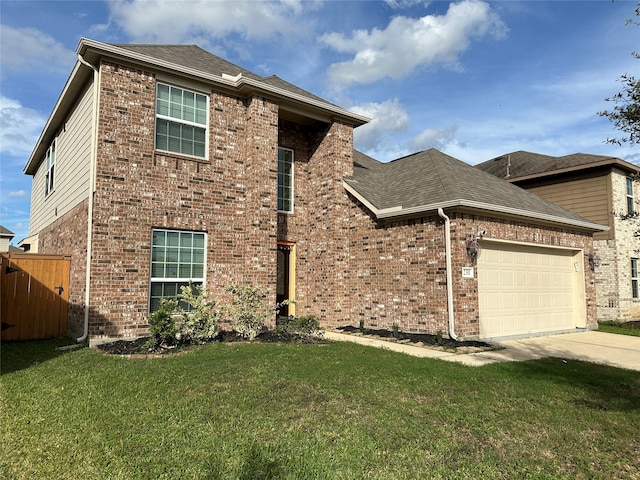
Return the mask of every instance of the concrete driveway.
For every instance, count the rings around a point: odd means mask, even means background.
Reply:
[[[401,344],[332,332],[325,332],[325,338],[341,341],[349,341],[392,350],[420,357],[435,358],[462,363],[471,366],[479,366],[497,362],[520,361],[549,357],[580,360],[640,371],[640,337],[622,335],[593,331],[582,331],[584,332],[569,333],[540,337],[502,341],[497,343],[505,348],[501,350],[487,351],[465,354],[450,353],[428,348]]]
[[[471,358],[450,359],[468,364],[481,364],[498,361],[520,361],[548,357],[580,360],[640,371],[640,337],[607,333],[594,331],[569,333],[540,337],[502,341],[498,344],[506,348],[502,350],[483,352],[467,355],[458,356]]]

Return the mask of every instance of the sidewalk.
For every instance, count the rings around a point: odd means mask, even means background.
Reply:
[[[521,361],[547,357],[554,357],[580,360],[640,371],[640,337],[589,331],[513,340],[508,340],[496,343],[505,348],[500,350],[461,354],[446,352],[427,347],[421,347],[381,340],[327,331],[324,338],[336,341],[350,341],[356,343],[390,350],[424,358],[434,358],[461,363],[470,366],[480,366],[496,362]]]

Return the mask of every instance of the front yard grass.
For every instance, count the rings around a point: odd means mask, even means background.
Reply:
[[[598,331],[610,333],[621,334],[633,336],[640,336],[640,321],[618,322],[609,321],[607,322],[598,322]]]
[[[56,341],[2,344],[0,399],[1,440],[0,479],[86,479],[368,479],[455,478],[626,479],[640,478],[640,373],[581,362],[548,359],[519,363],[499,363],[476,368],[430,359],[422,359],[345,342],[307,345],[243,343],[206,345],[181,356],[137,359],[105,356],[90,349],[56,352]]]

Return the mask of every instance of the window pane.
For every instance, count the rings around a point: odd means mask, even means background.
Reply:
[[[164,263],[152,263],[151,276],[154,278],[163,278],[165,277],[164,272]]]
[[[201,265],[194,264],[192,270],[192,278],[196,279],[200,279],[204,278],[204,267],[205,266]]]
[[[177,275],[181,278],[190,278],[192,277],[191,270],[191,266],[188,262],[187,264],[180,264],[179,271],[179,275]]]

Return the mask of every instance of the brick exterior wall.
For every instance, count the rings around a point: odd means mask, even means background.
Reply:
[[[633,220],[624,221],[614,215],[613,224],[613,240],[598,240],[593,242],[595,250],[601,259],[600,266],[596,271],[597,293],[597,317],[599,321],[623,321],[640,320],[640,299],[632,299],[631,276],[631,258],[636,258],[640,256],[635,250],[640,248],[640,241],[633,235],[638,226]],[[627,176],[624,172],[614,169],[610,175],[613,211],[621,213],[627,213],[626,180]],[[635,207],[640,209],[640,184],[635,181],[634,186]]]
[[[38,252],[52,254],[71,255],[69,286],[69,306],[67,334],[72,337],[80,337],[84,332],[84,316],[86,272],[87,236],[88,201],[86,200],[76,206],[70,211],[40,231],[38,235]]]
[[[351,274],[349,285],[352,301],[349,317],[326,319],[329,324],[344,323],[357,325],[361,319],[366,326],[389,329],[396,323],[402,331],[448,334],[444,221],[437,216],[426,216],[418,218],[375,222],[357,200],[352,199],[350,240]],[[466,253],[466,239],[480,229],[486,230],[488,238],[553,246],[568,247],[590,251],[592,236],[579,232],[455,212],[449,213],[451,233],[455,333],[462,338],[473,338],[479,336],[478,285],[477,274],[474,279],[461,278],[461,267],[474,265]],[[589,329],[596,326],[594,273],[585,268],[585,287],[587,322]]]
[[[343,188],[342,178],[353,174],[353,127],[339,122],[302,124],[280,119],[276,102],[256,96],[246,99],[215,91],[209,97],[209,159],[204,160],[154,151],[154,139],[156,78],[153,73],[110,63],[101,64],[100,102],[91,268],[90,337],[132,337],[147,334],[152,228],[160,228],[207,232],[206,286],[216,298],[229,300],[222,287],[230,283],[263,284],[269,288],[270,301],[275,302],[277,240],[296,244],[296,314],[318,314],[323,326],[356,325],[362,320],[369,327],[390,328],[396,322],[403,331],[447,334],[446,278],[443,221],[436,215],[400,220],[378,221]],[[465,251],[466,236],[482,227],[492,238],[591,249],[590,236],[570,231],[535,226],[454,212],[451,216],[454,273],[471,264]],[[73,304],[81,308],[84,296],[87,202],[41,233],[41,245],[47,252],[72,254]],[[453,274],[457,335],[473,338],[479,334],[477,279],[463,279]],[[277,214],[277,150],[279,146],[294,150],[294,213]],[[585,277],[589,324],[595,323],[594,284],[590,270]],[[76,309],[74,325],[80,325],[80,308]]]
[[[151,238],[152,228],[180,229],[207,233],[207,250],[206,285],[213,295],[224,300],[229,298],[222,288],[231,282],[268,285],[274,304],[276,270],[278,106],[273,102],[256,96],[247,100],[213,91],[210,101],[209,160],[202,160],[154,151],[154,117],[156,80],[152,73],[103,62],[94,215],[90,334],[96,336],[138,336],[147,333]]]

